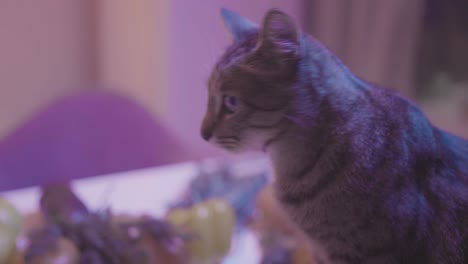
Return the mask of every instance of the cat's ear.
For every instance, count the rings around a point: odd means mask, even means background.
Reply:
[[[241,16],[236,13],[225,8],[221,8],[221,14],[225,24],[233,36],[235,41],[238,41],[244,39],[248,35],[258,30],[258,26],[251,21]]]
[[[294,22],[288,15],[276,9],[272,9],[267,12],[263,21],[263,27],[260,33],[260,40],[258,44],[258,48],[271,53],[278,55],[286,56],[290,55],[294,56],[298,53],[299,47],[299,31]]]

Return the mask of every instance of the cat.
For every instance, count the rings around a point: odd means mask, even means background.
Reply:
[[[351,72],[336,56],[317,40],[299,29],[292,18],[278,9],[268,10],[260,26],[230,10],[222,9],[221,14],[234,40],[216,64],[208,80],[208,100],[207,111],[201,126],[201,136],[208,141],[231,152],[264,151],[271,159],[275,175],[274,186],[277,199],[293,221],[308,237],[322,248],[327,258],[316,263],[374,263],[378,264],[407,263],[468,263],[468,141],[433,126],[415,104],[394,91],[364,81]]]

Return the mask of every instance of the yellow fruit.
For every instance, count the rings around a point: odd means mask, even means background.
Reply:
[[[174,209],[169,212],[166,219],[173,225],[189,233],[195,237],[188,243],[188,248],[192,256],[196,263],[210,263],[215,259],[219,259],[225,256],[229,251],[235,226],[235,214],[233,208],[225,201],[221,199],[210,199],[196,204],[190,208],[178,209]]]
[[[1,198],[0,199],[0,227],[6,227],[9,231],[12,234],[16,236],[19,232],[21,227],[21,217],[14,207],[7,201]]]
[[[19,233],[21,226],[21,217],[13,206],[5,200],[0,198],[0,263],[6,263],[9,258],[15,253],[16,249],[16,238]]]
[[[0,229],[0,263],[2,264],[7,263],[7,262],[14,253],[16,249],[16,245],[15,241],[17,241],[10,236],[10,235],[5,232],[1,232],[5,229]]]

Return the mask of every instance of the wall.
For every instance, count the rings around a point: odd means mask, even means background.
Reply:
[[[9,133],[33,113],[62,94],[86,87],[95,79],[93,57],[93,34],[90,30],[93,22],[93,0],[68,1],[56,0],[27,1],[22,0],[2,0],[0,10],[0,138]]]
[[[98,83],[105,89],[111,89],[129,96],[141,104],[153,114],[160,116],[164,115],[166,107],[167,67],[167,0],[140,0],[136,1],[120,0],[101,0],[96,2],[97,34],[97,50],[96,54]]]
[[[0,11],[0,138],[4,137],[29,118],[34,113],[60,96],[82,89],[109,89],[125,94],[138,102],[156,116],[162,116],[166,108],[167,46],[167,0],[141,0],[137,1],[117,0],[85,0],[73,1],[51,0],[32,1],[16,0],[3,0]]]

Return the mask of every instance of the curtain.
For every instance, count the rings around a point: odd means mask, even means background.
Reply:
[[[350,69],[360,77],[367,80],[389,88],[397,89],[403,94],[411,97],[413,93],[413,82],[414,64],[417,46],[417,41],[421,30],[424,7],[424,0],[394,0],[390,1],[358,0],[349,1],[337,0],[311,0],[306,2],[306,29],[338,55]]]
[[[167,12],[168,0],[140,0],[136,1],[118,0],[101,0],[96,2],[95,12],[96,20],[96,53],[97,77],[100,88],[113,90],[131,97],[152,113],[158,116],[163,116],[166,110],[167,78]]]

